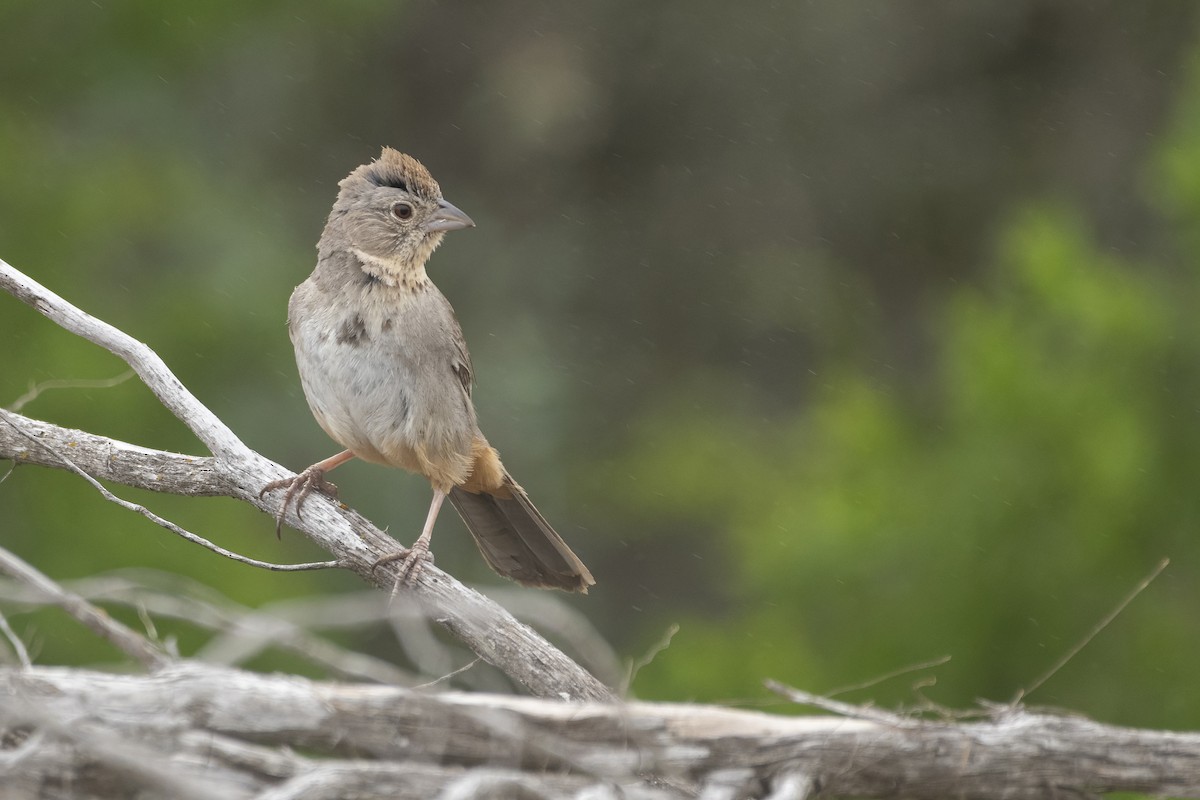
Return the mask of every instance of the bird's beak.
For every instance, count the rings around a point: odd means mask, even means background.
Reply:
[[[437,211],[424,222],[423,227],[427,232],[443,232],[475,227],[475,223],[465,213],[449,202],[441,200]]]

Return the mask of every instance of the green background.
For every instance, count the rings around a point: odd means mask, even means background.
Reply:
[[[0,256],[68,299],[151,345],[186,384],[256,450],[297,470],[336,450],[308,415],[283,324],[288,293],[308,273],[338,179],[389,144],[418,156],[479,228],[449,237],[428,271],[456,307],[474,355],[482,427],[544,512],[597,575],[590,597],[567,598],[627,660],[638,660],[677,622],[672,644],[636,674],[631,691],[642,698],[769,703],[764,677],[822,693],[947,655],[951,661],[843,696],[893,705],[1009,700],[1079,641],[1166,556],[1169,569],[1029,701],[1134,726],[1200,727],[1200,305],[1200,7],[1187,2],[770,3],[642,2],[55,4],[21,1],[0,6]],[[242,604],[359,591],[350,574],[271,574],[223,561],[110,504],[71,474],[22,466],[0,485],[0,542],[60,581],[140,566],[191,576]],[[113,377],[123,365],[8,297],[0,297],[0,406],[14,402],[34,381]],[[46,391],[22,413],[144,445],[200,454],[201,445],[134,380],[113,388]],[[175,498],[117,489],[187,528],[251,556],[286,562],[322,557],[293,532],[277,543],[268,517],[230,500]],[[407,543],[423,521],[429,489],[420,478],[352,462],[336,474],[344,499]],[[42,663],[113,662],[118,656],[60,615],[6,610]],[[439,565],[462,579],[496,585],[457,519],[445,515],[433,542]],[[403,660],[385,630],[340,632],[342,644]],[[199,628],[163,621],[186,655],[206,639]],[[318,671],[275,653],[254,666]]]

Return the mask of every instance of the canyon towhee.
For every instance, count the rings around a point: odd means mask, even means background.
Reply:
[[[357,168],[339,184],[340,191],[318,245],[318,261],[313,274],[293,291],[288,308],[288,326],[305,395],[318,424],[347,450],[315,464],[293,478],[268,484],[261,493],[287,488],[280,520],[293,500],[298,514],[309,491],[336,492],[324,473],[354,457],[418,473],[431,480],[433,498],[423,530],[410,550],[379,562],[404,558],[401,576],[411,578],[429,556],[429,540],[440,508],[447,495],[465,522],[487,562],[496,572],[526,585],[584,592],[595,582],[589,571],[536,509],[479,430],[472,400],[471,359],[451,305],[427,277],[425,263],[448,231],[474,227],[470,217],[443,199],[438,184],[416,159],[386,147],[379,159]]]

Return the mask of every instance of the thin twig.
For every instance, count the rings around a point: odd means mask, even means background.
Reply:
[[[107,500],[143,516],[180,537],[236,562],[272,571],[305,571],[340,567],[339,561],[310,562],[295,564],[278,564],[250,558],[226,549],[159,516],[140,504],[125,500],[115,495],[89,474],[60,452],[23,430],[9,415],[0,416],[0,420],[11,426],[35,445],[47,451],[90,484]]]
[[[1044,684],[1068,663],[1118,616],[1122,613],[1127,606],[1161,574],[1170,563],[1169,558],[1163,558],[1153,570],[1135,586],[1133,590],[1079,642],[1062,656],[1042,675],[1027,688],[1019,690],[1010,705],[1016,706],[1026,697]]]
[[[22,666],[28,669],[33,665],[24,643],[11,627],[6,617],[0,613],[0,630],[7,639],[12,647],[14,652]]]
[[[9,411],[18,412],[26,405],[39,397],[42,392],[52,389],[93,389],[114,387],[132,378],[135,374],[133,370],[127,370],[116,377],[105,379],[53,379],[30,385],[29,390],[7,407]]]
[[[478,656],[475,659],[463,666],[447,674],[426,683],[412,687],[416,690],[428,689],[449,680],[458,675],[467,671],[477,665],[481,660]]]
[[[62,587],[92,602],[136,608],[150,639],[155,639],[153,618],[174,619],[217,635],[192,653],[191,658],[217,664],[242,664],[272,647],[302,657],[340,679],[409,686],[417,681],[413,674],[379,658],[349,650],[316,633],[313,629],[363,627],[381,622],[386,616],[375,609],[384,605],[378,592],[289,600],[252,609],[236,603],[206,585],[183,576],[151,570],[125,570],[64,582]],[[45,605],[41,595],[16,581],[0,579],[0,600],[24,606]]]
[[[834,700],[791,687],[776,681],[768,679],[763,683],[768,689],[794,702],[815,707],[833,713],[852,718],[867,720],[887,725],[905,727],[920,724],[920,720],[903,716],[877,708],[852,704]]]
[[[112,618],[102,610],[75,594],[68,592],[48,577],[6,549],[0,548],[0,570],[14,578],[38,590],[81,623],[150,669],[158,668],[170,663],[171,659],[161,648],[130,628]]]
[[[874,678],[869,679],[861,683],[839,688],[825,693],[824,697],[831,697],[868,688],[902,675],[946,664],[951,660],[951,656],[947,655],[938,658],[897,669]]]
[[[644,654],[630,665],[627,675],[621,686],[621,695],[625,696],[631,687],[633,681],[640,670],[653,662],[657,655],[669,648],[671,641],[681,628],[675,623],[671,623],[660,639]]]

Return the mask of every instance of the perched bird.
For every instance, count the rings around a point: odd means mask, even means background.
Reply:
[[[418,160],[387,147],[378,159],[356,169],[339,184],[340,190],[319,243],[316,270],[292,292],[288,310],[288,327],[305,395],[319,426],[346,450],[311,466],[294,478],[269,483],[259,495],[286,487],[281,518],[292,501],[298,513],[311,490],[337,492],[324,473],[355,457],[421,474],[430,480],[434,494],[423,530],[410,550],[380,561],[404,559],[401,576],[411,578],[429,556],[430,537],[441,506],[447,495],[469,528],[484,558],[496,572],[526,585],[584,592],[595,582],[587,568],[537,510],[480,431],[472,401],[472,369],[467,347],[452,307],[426,274],[426,263],[447,232],[475,226],[466,214],[443,199],[439,185]]]

